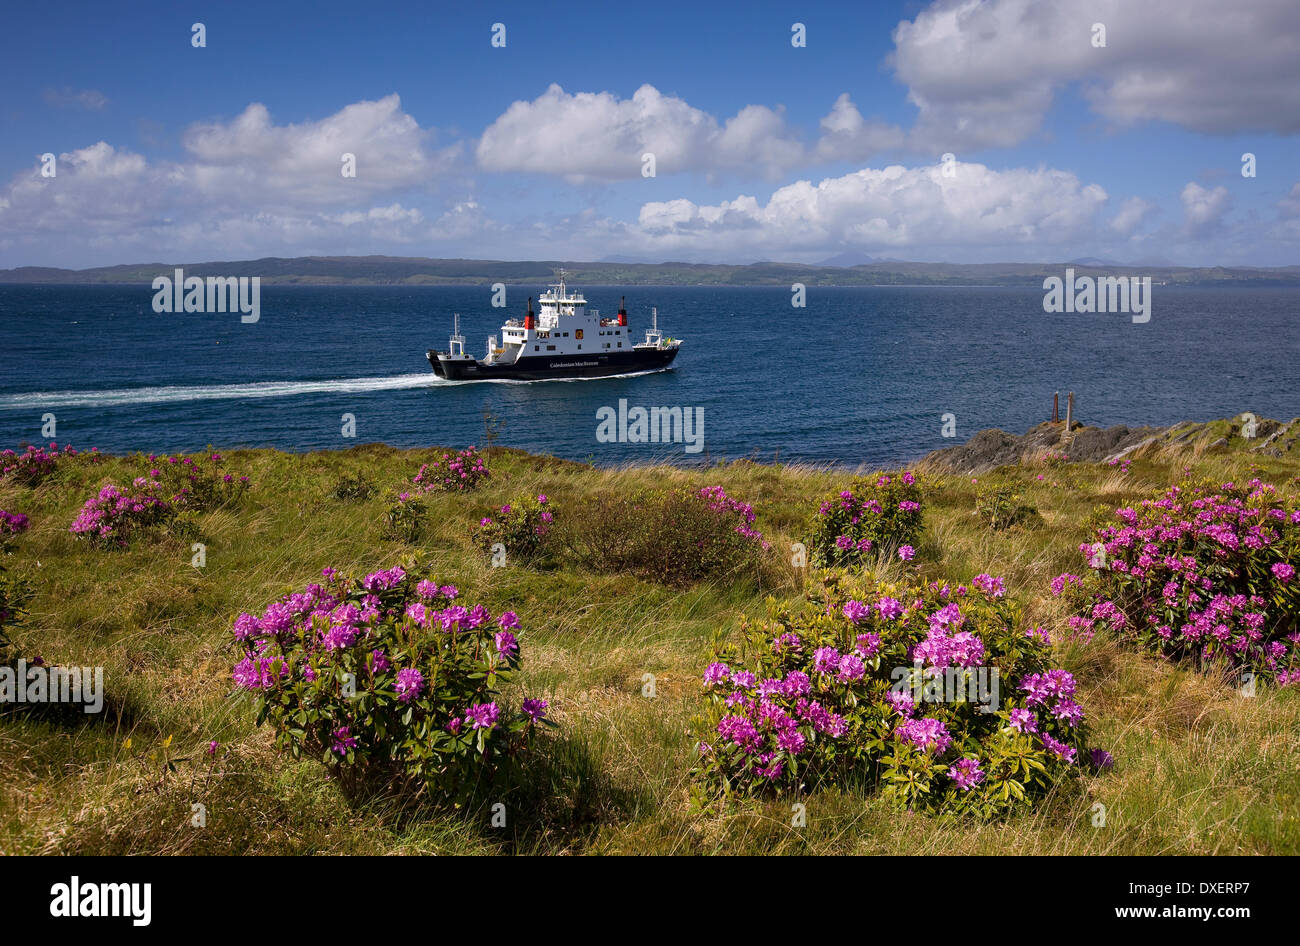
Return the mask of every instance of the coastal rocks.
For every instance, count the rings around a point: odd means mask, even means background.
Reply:
[[[1292,452],[1300,442],[1300,416],[1282,424],[1272,421],[1260,421],[1257,425],[1257,435],[1264,439],[1254,450],[1260,453],[1276,457],[1280,457]],[[1270,428],[1265,428],[1266,423]]]
[[[1121,460],[1149,447],[1188,447],[1199,442],[1209,449],[1234,447],[1279,458],[1300,448],[1300,417],[1284,423],[1265,418],[1255,418],[1252,436],[1244,437],[1243,414],[1233,418],[1203,422],[1185,422],[1165,427],[1147,426],[1131,428],[1122,424],[1106,428],[1091,427],[1075,422],[1067,436],[1064,423],[1043,422],[1019,437],[997,429],[981,430],[965,443],[931,452],[921,462],[921,467],[942,473],[981,474],[1005,465],[1018,465],[1051,454],[1065,453],[1072,462],[1106,462]]]

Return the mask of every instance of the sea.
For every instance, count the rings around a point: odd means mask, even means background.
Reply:
[[[786,287],[582,287],[590,306],[612,316],[625,295],[634,336],[639,339],[656,306],[660,330],[684,343],[671,370],[597,380],[441,381],[428,367],[425,350],[445,347],[457,312],[468,352],[482,358],[487,339],[544,287],[508,286],[505,308],[494,308],[489,287],[336,287],[262,286],[258,321],[245,324],[238,313],[155,313],[150,286],[60,286],[0,285],[0,448],[50,441],[115,453],[273,447],[291,451],[339,449],[376,441],[400,447],[500,445],[606,466],[660,462],[694,466],[744,458],[855,467],[901,465],[993,426],[1018,434],[1051,416],[1054,394],[1075,396],[1075,417],[1091,425],[1155,425],[1241,414],[1288,419],[1300,414],[1300,291],[1281,288],[1153,287],[1149,322],[1121,313],[1047,313],[1040,288],[968,287],[809,288],[802,307]],[[638,443],[635,424],[605,423],[621,409],[635,421],[635,408],[678,408],[703,424],[701,439]]]

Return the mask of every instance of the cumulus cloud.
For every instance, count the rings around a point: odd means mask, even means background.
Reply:
[[[1049,169],[996,171],[979,164],[959,163],[953,176],[945,175],[942,166],[869,168],[819,182],[799,181],[776,190],[765,205],[748,195],[714,205],[698,205],[686,199],[644,204],[637,225],[646,243],[656,249],[699,249],[722,243],[761,255],[775,251],[823,250],[847,245],[868,249],[913,249],[960,245],[1040,246],[1061,243],[1089,232],[1108,196],[1100,186],[1080,182],[1072,173]]]
[[[1154,204],[1142,198],[1134,196],[1127,199],[1122,203],[1119,210],[1109,223],[1110,229],[1122,236],[1130,236],[1155,208]]]
[[[787,123],[782,109],[750,104],[724,121],[646,83],[627,100],[608,92],[567,93],[555,83],[533,101],[516,101],[483,132],[477,147],[478,166],[494,172],[525,172],[584,178],[630,179],[642,176],[643,154],[654,154],[657,174],[751,168],[770,175],[815,161],[858,160],[903,143],[899,129],[865,121],[848,96],[842,94],[822,123],[823,137],[811,148],[805,145]]]
[[[821,120],[820,125],[823,134],[816,147],[816,156],[826,160],[863,161],[876,154],[901,148],[904,143],[904,134],[899,127],[883,123],[866,121],[847,93],[843,93],[837,98],[830,113]]]
[[[91,245],[107,240],[121,246],[181,247],[191,241],[205,255],[218,245],[231,250],[281,241],[295,247],[336,234],[374,233],[388,240],[414,239],[424,221],[422,212],[382,198],[424,188],[455,164],[458,148],[435,148],[432,135],[401,110],[399,97],[392,95],[377,101],[360,101],[316,122],[276,125],[264,105],[253,103],[231,121],[194,124],[182,136],[184,155],[178,160],[149,162],[143,155],[102,142],[57,155],[54,177],[42,177],[35,164],[0,190],[0,227],[29,241],[62,236]],[[356,155],[356,177],[342,177],[342,154]]]
[[[420,128],[415,119],[402,111],[399,96],[393,94],[379,100],[354,103],[319,121],[276,126],[264,104],[252,103],[238,117],[227,123],[202,123],[189,127],[181,140],[191,159],[184,169],[195,187],[207,194],[220,195],[235,192],[263,201],[284,202],[295,207],[353,201],[359,193],[368,194],[421,184],[450,167],[457,149],[434,150],[430,145],[430,133]],[[344,178],[341,173],[343,154],[353,154],[356,159],[356,177]]]
[[[1211,190],[1203,187],[1194,182],[1189,182],[1182,190],[1180,197],[1184,210],[1184,226],[1188,236],[1200,236],[1208,234],[1219,226],[1231,204],[1231,198],[1226,186],[1217,186]]]
[[[913,136],[915,146],[944,150],[1013,146],[1034,133],[1060,87],[1079,81],[1095,112],[1121,125],[1145,120],[1166,120],[1200,132],[1222,134],[1250,131],[1300,132],[1300,99],[1293,92],[1300,82],[1300,22],[1292,0],[1252,0],[1248,3],[1224,4],[1216,0],[1095,0],[1082,6],[1073,0],[938,0],[915,18],[897,25],[891,62],[919,113]],[[1093,23],[1105,25],[1106,47],[1093,47]]]

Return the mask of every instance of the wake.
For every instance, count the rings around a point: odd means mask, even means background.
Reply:
[[[161,386],[95,391],[32,392],[0,396],[0,410],[29,409],[33,407],[107,407],[140,404],[175,403],[203,400],[288,397],[307,394],[346,394],[436,386],[440,380],[428,372],[384,377],[370,377],[317,381],[257,382],[233,384],[185,386]]]
[[[231,384],[186,386],[180,385],[147,387],[94,391],[27,392],[0,396],[0,410],[29,410],[33,408],[106,407],[228,399],[256,399],[318,394],[348,394],[422,388],[451,387],[470,384],[534,384],[561,381],[594,381],[635,377],[669,369],[656,369],[651,371],[631,372],[594,378],[514,379],[480,379],[446,380],[429,373],[314,381],[255,382]]]

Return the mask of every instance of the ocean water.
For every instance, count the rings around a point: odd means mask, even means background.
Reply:
[[[809,288],[806,307],[795,309],[785,288],[581,287],[592,306],[611,316],[625,294],[635,338],[649,325],[651,304],[658,307],[661,331],[686,340],[673,368],[656,374],[593,380],[530,382],[447,382],[433,376],[423,355],[427,348],[446,348],[453,312],[459,312],[468,351],[481,358],[488,338],[542,286],[509,286],[507,310],[491,308],[488,289],[477,287],[262,287],[260,321],[244,325],[237,314],[155,314],[150,287],[0,287],[0,447],[41,441],[42,415],[55,414],[58,442],[116,452],[271,446],[297,451],[345,447],[374,440],[405,447],[483,445],[485,409],[502,422],[497,443],[604,465],[659,460],[687,464],[745,457],[857,465],[903,463],[992,426],[1018,433],[1050,416],[1053,392],[1076,392],[1076,416],[1091,424],[1158,424],[1241,413],[1290,418],[1300,413],[1300,292],[1273,288],[1154,288],[1151,320],[1139,325],[1123,314],[1046,314],[1039,288]],[[692,454],[685,445],[598,442],[598,410],[639,405],[703,409],[703,450]],[[342,436],[343,414],[355,415],[356,438]],[[956,439],[943,438],[944,414],[955,415]]]

